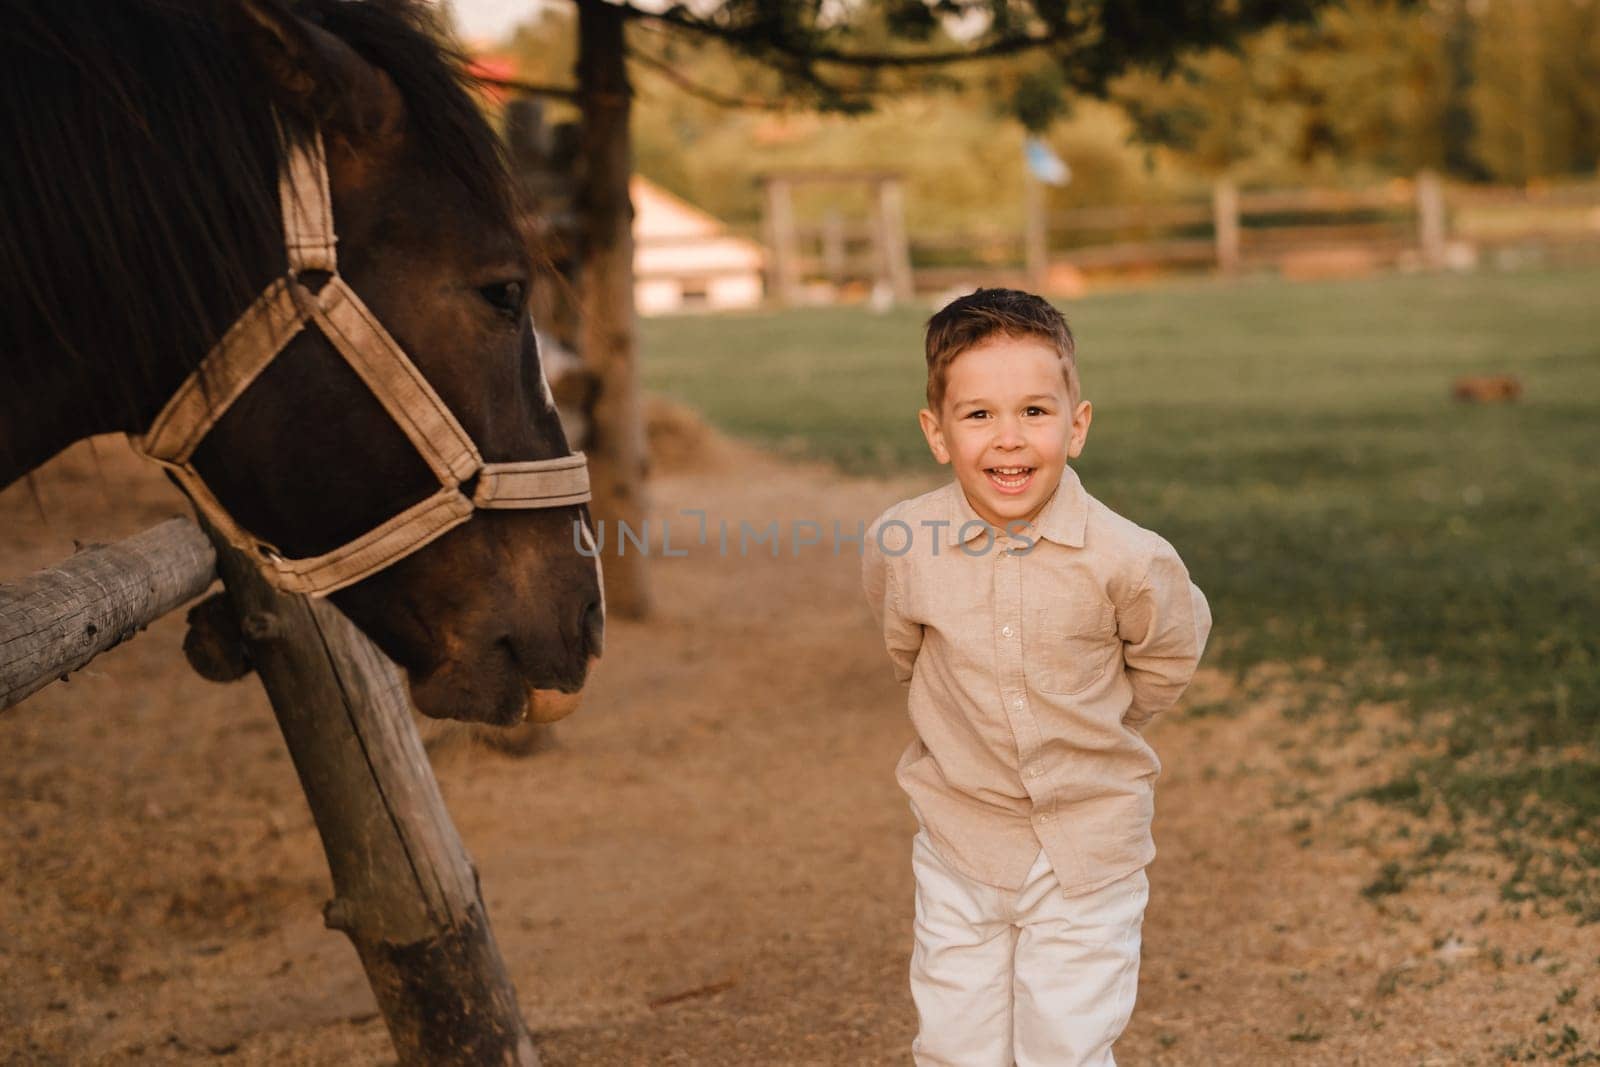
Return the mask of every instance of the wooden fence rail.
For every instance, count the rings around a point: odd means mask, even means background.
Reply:
[[[1223,274],[1263,267],[1289,272],[1360,271],[1396,264],[1436,269],[1473,262],[1479,251],[1526,242],[1554,254],[1564,249],[1600,255],[1600,181],[1573,181],[1514,188],[1447,183],[1439,174],[1424,170],[1407,179],[1393,179],[1363,188],[1241,188],[1227,178],[1215,181],[1209,198],[1170,202],[1091,205],[1051,210],[1044,185],[1031,179],[1023,187],[1024,219],[1021,229],[981,226],[957,232],[921,228],[911,234],[908,246],[917,292],[936,292],[982,284],[1028,285],[1043,290],[1072,271],[1116,271],[1211,267]],[[782,261],[786,289],[798,292],[804,283],[871,279],[874,269],[873,226],[845,222],[837,213],[802,223],[786,197],[769,209],[783,214],[780,228],[789,243]]]
[[[9,707],[132,636],[163,615],[202,594],[216,579],[216,557],[211,543],[192,520],[173,519],[116,544],[88,548],[55,567],[0,586],[0,711]]]
[[[1052,268],[1093,271],[1212,267],[1224,274],[1260,267],[1289,271],[1360,271],[1397,263],[1435,269],[1473,262],[1478,254],[1505,245],[1529,244],[1553,255],[1567,248],[1600,255],[1600,182],[1588,181],[1514,188],[1459,185],[1427,170],[1410,177],[1361,188],[1288,188],[1242,189],[1227,179],[1216,182],[1208,200],[1082,206],[1049,211],[1038,183],[1028,183],[1024,226],[1020,231],[916,232],[911,243],[919,291],[977,284],[1028,284],[1044,289],[1056,277]]]

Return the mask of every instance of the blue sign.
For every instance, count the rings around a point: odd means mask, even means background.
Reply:
[[[1040,181],[1053,186],[1064,186],[1071,181],[1071,167],[1057,156],[1049,145],[1038,137],[1026,137],[1024,148],[1026,164],[1030,173]]]

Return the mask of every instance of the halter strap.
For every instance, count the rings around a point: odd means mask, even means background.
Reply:
[[[279,176],[280,200],[289,273],[295,275],[309,271],[337,272],[336,246],[337,238],[333,221],[330,189],[323,142],[319,132],[306,144],[293,147]]]
[[[541,460],[486,464],[474,442],[391,334],[337,272],[336,244],[327,169],[320,133],[307,144],[291,144],[278,184],[289,272],[273,281],[218,341],[169,400],[144,435],[130,436],[136,449],[165,466],[209,523],[233,545],[250,550],[270,582],[284,591],[319,597],[346,587],[411,554],[469,519],[476,509],[552,508],[580,504],[591,499],[587,465],[582,453]],[[438,491],[358,537],[322,555],[292,560],[241,527],[208,489],[192,463],[193,454],[218,421],[308,323],[316,327],[357,374],[418,451],[440,484]],[[302,282],[300,275],[313,272],[330,275],[315,292]],[[461,492],[462,484],[477,478],[471,498]]]

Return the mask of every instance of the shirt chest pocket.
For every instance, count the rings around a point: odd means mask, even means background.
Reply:
[[[1074,694],[1085,690],[1101,678],[1118,647],[1113,607],[1091,591],[1065,593],[1045,592],[1026,598],[1024,623],[1024,672],[1029,685],[1039,691],[1056,694]]]

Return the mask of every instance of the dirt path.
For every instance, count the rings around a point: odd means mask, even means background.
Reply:
[[[649,625],[612,624],[607,656],[584,710],[559,728],[558,750],[520,761],[467,745],[443,746],[437,762],[446,797],[480,869],[493,922],[547,1064],[855,1064],[904,1062],[914,1022],[905,980],[911,889],[907,850],[912,824],[891,773],[908,733],[902,704],[859,597],[853,551],[716,552],[715,521],[806,519],[852,526],[914,487],[853,481],[726,446],[710,466],[661,476],[654,493],[678,548],[696,529],[678,508],[705,508],[713,544],[655,564],[661,612]],[[258,685],[208,685],[182,664],[180,620],[173,619],[0,718],[0,849],[0,1063],[384,1063],[393,1060],[351,948],[319,923],[327,876],[312,826]],[[1191,706],[1219,701],[1226,714],[1174,715],[1151,733],[1164,759],[1141,1001],[1118,1055],[1125,1064],[1471,1064],[1560,1049],[1556,1063],[1593,1049],[1600,1032],[1600,928],[1501,903],[1479,856],[1374,903],[1360,895],[1396,842],[1393,819],[1363,803],[1334,803],[1377,775],[1383,709],[1372,709],[1362,732],[1339,741],[1326,723],[1290,723],[1269,698],[1234,698],[1228,679],[1205,673]],[[73,533],[110,540],[179,509],[169,489],[113,445],[101,444],[99,466],[80,448],[38,478],[49,524],[21,486],[0,494],[0,578],[22,574],[70,552]]]

